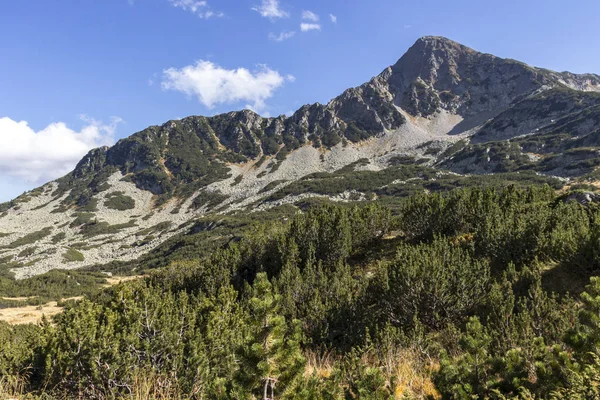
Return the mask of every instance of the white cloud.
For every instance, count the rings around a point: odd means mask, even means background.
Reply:
[[[302,14],[302,19],[305,20],[314,22],[318,22],[319,20],[319,16],[311,11],[305,10]]]
[[[85,116],[80,117],[87,124],[78,132],[71,129],[63,122],[56,122],[37,132],[30,127],[26,121],[15,121],[7,117],[0,118],[0,177],[15,179],[19,182],[25,182],[29,184],[41,184],[62,176],[73,170],[77,163],[90,149],[114,143],[114,135],[117,125],[122,122],[121,118],[113,117],[110,124],[105,125],[100,122]]]
[[[259,12],[262,17],[274,19],[281,18],[285,18],[289,17],[289,13],[281,9],[279,4],[279,0],[262,0],[261,5],[252,8],[252,10]]]
[[[313,30],[321,30],[321,26],[320,24],[312,23],[301,23],[300,27],[302,32],[305,32]]]
[[[286,77],[287,80],[291,82],[295,82],[296,79],[294,75],[288,74]]]
[[[404,28],[407,29],[409,29],[413,26],[411,25],[406,24],[405,26],[404,24]]]
[[[226,69],[209,61],[201,60],[194,65],[190,65],[180,69],[170,68],[163,71],[162,89],[167,90],[175,90],[191,96],[196,96],[200,102],[209,108],[213,108],[216,104],[233,103],[243,101],[251,103],[245,107],[255,110],[264,110],[266,100],[273,96],[274,92],[284,84],[286,80],[293,80],[269,68],[265,65],[260,65],[256,71],[250,71],[244,68],[232,69]]]
[[[211,10],[209,6],[207,1],[203,0],[168,0],[173,6],[190,12],[204,19],[208,19],[212,17],[222,17],[225,15],[221,12],[215,12]]]
[[[332,23],[337,24],[337,16],[336,16],[332,14],[328,15],[330,16],[330,19]]]
[[[273,33],[269,33],[269,35],[268,36],[270,40],[278,42],[282,42],[291,38],[295,36],[296,32],[292,31],[284,31],[277,35]]]

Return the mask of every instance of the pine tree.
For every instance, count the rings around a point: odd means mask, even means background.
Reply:
[[[276,398],[276,394],[285,394],[302,372],[304,367],[304,359],[300,350],[301,332],[300,322],[295,320],[288,324],[283,316],[279,315],[280,296],[273,293],[272,286],[265,273],[258,273],[253,288],[253,296],[249,302],[250,313],[249,330],[246,342],[241,349],[241,364],[238,376],[238,382],[242,385],[237,388],[239,396],[244,398],[249,391],[265,400],[272,400]]]
[[[581,325],[579,329],[568,337],[569,342],[583,354],[594,353],[600,356],[600,277],[590,277],[590,284],[586,287],[586,291],[579,296],[584,306],[580,311],[579,318]]]
[[[442,357],[440,369],[436,377],[436,385],[441,392],[449,394],[453,398],[461,399],[474,398],[474,395],[481,393],[486,389],[486,384],[490,367],[490,356],[488,349],[492,339],[477,317],[471,317],[466,327],[466,331],[460,341],[460,346],[464,353],[457,358],[453,360],[445,355]]]

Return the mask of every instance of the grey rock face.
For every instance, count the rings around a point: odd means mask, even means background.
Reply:
[[[588,205],[594,203],[600,202],[600,195],[596,193],[590,192],[574,192],[566,197],[564,200],[566,202],[576,202],[583,205]]]
[[[108,145],[91,150],[86,156],[85,155],[82,159],[77,165],[75,169],[75,177],[79,178],[82,177],[96,174],[103,166],[106,160],[106,155],[109,149]]]
[[[61,227],[69,241],[81,237],[80,227],[71,228],[73,210],[97,208],[103,222],[122,227],[136,218],[138,226],[125,226],[119,238],[136,244],[131,235],[160,223],[171,222],[179,226],[199,213],[208,212],[209,196],[215,197],[211,209],[253,207],[268,207],[263,190],[270,184],[271,191],[315,173],[336,171],[365,159],[357,165],[374,170],[387,169],[395,160],[420,160],[431,166],[457,173],[481,174],[528,171],[567,177],[583,176],[600,167],[600,75],[550,71],[483,53],[442,37],[422,37],[398,61],[364,84],[347,90],[326,104],[304,105],[290,116],[264,118],[249,110],[231,112],[211,117],[193,116],[151,127],[119,141],[116,145],[92,150],[78,164],[73,172],[42,189],[43,194],[21,209],[8,203],[1,209],[9,211],[4,219],[0,218],[0,232],[17,232],[33,218],[39,226],[27,227],[23,234],[49,226]],[[137,203],[132,212],[113,212],[102,205],[109,190],[127,192]],[[86,252],[93,260],[130,259],[135,254],[110,255],[121,250],[112,244],[98,241],[99,248]],[[365,199],[365,194],[349,192],[351,196],[333,196],[330,200]],[[310,197],[312,193],[301,193],[290,199],[280,199],[278,204]],[[596,201],[597,197],[586,195],[580,201]],[[165,234],[151,243],[157,245]],[[5,244],[15,237],[4,237]],[[56,245],[46,240],[49,248]]]
[[[190,117],[147,129],[119,142],[114,148],[91,151],[78,166],[71,177],[76,180],[95,174],[109,175],[105,170],[109,168],[119,170],[124,174],[134,174],[132,179],[140,188],[149,189],[156,194],[170,194],[182,182],[188,182],[211,175],[211,171],[220,169],[218,162],[244,163],[262,156],[293,151],[306,144],[330,148],[343,140],[357,142],[400,129],[413,117],[432,121],[442,112],[456,116],[458,122],[447,132],[430,131],[434,134],[473,132],[471,143],[478,143],[513,139],[521,136],[567,130],[583,144],[595,145],[597,141],[590,133],[597,130],[596,121],[600,120],[600,99],[600,77],[592,74],[577,75],[567,72],[556,72],[529,66],[523,63],[482,53],[445,38],[429,36],[419,39],[397,62],[363,85],[349,89],[325,105],[317,103],[303,106],[289,117],[264,118],[249,110],[228,113],[212,117]],[[528,142],[523,144],[523,150],[538,153],[552,149],[565,149],[555,143]],[[468,165],[469,170],[490,171],[490,166]],[[222,172],[212,176],[211,180],[224,177]],[[516,155],[522,160],[528,156]]]
[[[423,94],[425,101],[427,97],[439,99],[439,107],[466,116],[470,116],[485,112],[501,110],[523,96],[528,95],[545,86],[555,86],[561,84],[576,90],[600,91],[600,76],[591,74],[579,75],[566,72],[560,73],[532,67],[514,60],[504,59],[488,54],[481,53],[453,41],[439,37],[425,37],[418,40],[392,68],[392,73],[388,80],[401,104],[412,104],[416,110],[419,105],[413,100],[415,92]]]

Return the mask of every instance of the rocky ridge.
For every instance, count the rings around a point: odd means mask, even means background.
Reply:
[[[73,172],[4,206],[0,215],[0,261],[20,279],[55,268],[74,268],[116,260],[132,260],[169,238],[188,229],[194,218],[210,213],[262,209],[310,197],[312,193],[297,193],[269,202],[270,197],[289,185],[317,173],[338,171],[357,162],[351,170],[385,171],[399,156],[423,165],[461,173],[488,173],[529,170],[572,178],[592,172],[600,162],[600,145],[597,134],[600,124],[600,75],[555,72],[484,54],[442,37],[425,37],[418,40],[399,61],[363,85],[348,90],[326,104],[305,105],[289,117],[263,118],[248,109],[211,117],[194,116],[148,128],[118,142],[115,146],[95,149],[83,158]],[[364,193],[348,188],[329,198],[340,201],[367,199]],[[84,259],[66,263],[63,254],[75,246]],[[45,228],[50,233],[28,244],[25,239]],[[117,209],[106,206],[116,202]]]

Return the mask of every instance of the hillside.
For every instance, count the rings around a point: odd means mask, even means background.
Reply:
[[[90,151],[71,173],[0,206],[0,398],[57,399],[240,399],[286,400],[497,399],[600,399],[600,212],[599,177],[600,76],[553,72],[478,52],[444,38],[426,37],[417,41],[400,60],[364,85],[346,91],[326,105],[306,105],[289,117],[263,118],[249,110],[208,117],[194,116],[148,128],[110,146]]]
[[[442,37],[425,37],[418,40],[397,62],[363,85],[347,90],[327,104],[305,105],[289,117],[264,118],[247,110],[210,117],[194,116],[150,127],[118,142],[112,147],[95,149],[85,156],[70,174],[0,206],[0,269],[22,279],[57,268],[73,269],[116,261],[134,261],[174,237],[185,235],[203,219],[219,219],[226,214],[262,211],[319,197],[342,202],[397,198],[414,192],[444,190],[478,180],[473,174],[495,174],[498,181],[546,182],[556,187],[575,181],[596,182],[595,170],[600,163],[600,144],[597,139],[600,119],[600,76],[559,73],[484,54]]]
[[[600,326],[598,315],[600,300],[600,240],[600,210],[595,200],[582,205],[577,194],[559,196],[548,186],[520,189],[510,186],[503,189],[462,188],[443,194],[422,194],[406,197],[397,216],[377,202],[355,206],[329,205],[315,207],[288,220],[257,225],[246,236],[222,246],[203,257],[176,262],[149,275],[61,305],[66,309],[49,323],[11,326],[0,321],[0,397],[43,399],[321,399],[596,399],[600,385]],[[36,294],[35,280],[16,281],[21,294]],[[84,282],[82,274],[64,280]]]

